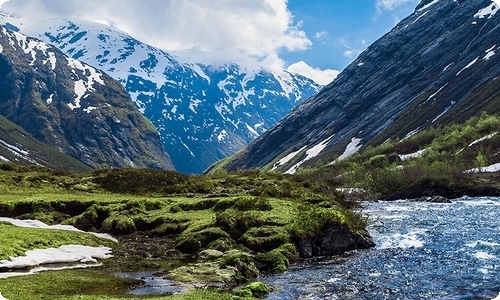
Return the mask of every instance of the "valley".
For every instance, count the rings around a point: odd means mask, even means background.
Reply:
[[[500,6],[496,0],[422,0],[410,15],[359,54],[329,85],[322,86],[299,74],[216,58],[200,50],[168,51],[153,47],[108,24],[74,18],[26,19],[16,14],[0,13],[0,134],[0,299],[223,299],[240,300],[263,299],[428,299],[494,299],[500,293],[497,210],[500,192]]]

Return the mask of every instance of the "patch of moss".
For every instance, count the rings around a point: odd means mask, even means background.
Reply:
[[[265,226],[251,228],[238,240],[245,246],[254,251],[260,252],[264,252],[269,251],[278,247],[282,245],[290,242],[290,236],[288,232],[282,227],[265,225]]]
[[[209,245],[212,241],[217,240],[223,238],[229,238],[229,234],[224,231],[218,227],[212,227],[197,231],[193,231],[181,234],[177,241],[176,248],[181,251],[185,253],[193,254],[197,253],[201,250]]]
[[[250,297],[261,298],[265,296],[271,292],[271,288],[263,282],[259,281],[248,284],[244,287],[239,289],[235,291],[235,295],[242,297]]]
[[[297,261],[299,259],[299,255],[294,245],[290,243],[287,243],[277,248],[265,253],[260,253],[256,255],[256,261],[260,264],[259,268],[265,272],[278,273],[282,273],[288,270],[290,263]]]
[[[74,244],[92,246],[96,247],[101,245],[114,246],[114,243],[110,241],[101,239],[91,234],[78,232],[52,229],[24,228],[5,223],[0,223],[0,260],[18,256],[24,256],[26,251],[36,249],[56,248],[63,245]]]
[[[135,232],[137,228],[136,227],[134,221],[130,217],[122,215],[113,214],[103,221],[101,229],[104,231],[117,235],[125,234],[129,234]]]

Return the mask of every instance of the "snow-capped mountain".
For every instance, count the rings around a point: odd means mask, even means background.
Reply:
[[[390,139],[402,139],[430,126],[463,122],[469,118],[484,111],[490,114],[500,114],[500,4],[496,0],[424,0],[418,5],[413,13],[398,24],[388,33],[375,42],[341,73],[338,77],[315,96],[303,102],[274,127],[258,138],[244,151],[236,155],[227,165],[228,170],[266,167],[292,174],[300,167],[320,162],[324,164],[352,154],[368,145],[379,145]]]
[[[158,133],[149,121],[136,110],[130,98],[119,83],[101,71],[77,60],[68,57],[57,48],[38,40],[0,26],[0,114],[26,131],[39,141],[52,146],[56,149],[73,157],[93,168],[112,167],[146,167],[164,169],[173,169],[172,164],[160,141]],[[28,148],[11,143],[20,139],[4,131],[1,135],[7,137],[11,142],[2,139],[3,147],[14,151],[10,151],[14,159],[23,155],[25,162],[38,155],[28,155]],[[3,155],[2,161],[16,161]],[[12,127],[7,125],[2,130]]]
[[[136,106],[159,130],[164,147],[170,155],[177,170],[186,173],[199,173],[216,161],[234,153],[263,133],[278,121],[300,102],[316,93],[322,87],[306,77],[284,71],[271,71],[258,66],[238,64],[213,58],[210,54],[195,51],[177,52],[167,52],[143,43],[124,33],[104,25],[86,21],[70,21],[59,19],[53,19],[35,23],[19,18],[3,16],[2,22],[15,29],[55,45],[68,55],[103,70],[121,82],[134,101]]]

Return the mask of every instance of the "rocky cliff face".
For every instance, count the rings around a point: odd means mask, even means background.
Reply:
[[[172,169],[172,164],[161,143],[157,131],[135,108],[132,102],[119,83],[99,70],[66,56],[56,48],[40,41],[9,30],[0,26],[0,114],[24,129],[40,141],[58,147],[60,151],[70,155],[94,168],[127,166]]]
[[[453,0],[428,0],[419,4],[411,15],[399,23],[394,29],[374,43],[340,74],[338,78],[317,94],[297,107],[274,127],[261,136],[243,152],[233,158],[226,167],[230,170],[245,169],[264,166],[292,174],[302,165],[312,164],[320,160],[325,163],[350,155],[364,146],[382,143],[388,139],[403,138],[431,125],[462,121],[482,111],[492,114],[500,112],[500,21],[499,4],[490,0],[459,1]]]
[[[197,51],[177,52],[167,52],[143,43],[124,33],[103,25],[85,21],[71,21],[56,19],[34,24],[28,20],[3,16],[0,19],[17,30],[55,45],[68,55],[105,71],[121,83],[134,101],[137,108],[153,123],[160,133],[163,144],[172,159],[177,170],[186,173],[199,173],[216,161],[232,154],[239,150],[275,124],[295,106],[303,100],[316,93],[321,87],[310,79],[284,71],[271,71],[255,65],[243,65],[215,58],[210,54]]]

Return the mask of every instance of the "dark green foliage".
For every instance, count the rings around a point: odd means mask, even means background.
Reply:
[[[93,182],[105,189],[113,192],[137,194],[168,194],[185,192],[184,186],[189,181],[189,177],[185,175],[171,171],[162,171],[147,169],[120,169],[118,170],[100,170],[93,173],[94,177]]]
[[[260,253],[256,255],[256,260],[261,264],[260,268],[265,272],[280,273],[287,271],[289,266],[291,262],[295,262],[298,258],[298,254],[293,244],[285,244],[280,247],[268,252],[264,253]]]
[[[238,241],[253,251],[262,252],[269,251],[278,247],[286,243],[290,242],[290,238],[289,233],[285,231],[283,227],[265,225],[265,226],[251,228],[245,232],[245,234]]]
[[[334,226],[345,223],[345,217],[339,211],[326,208],[312,208],[304,207],[300,210],[296,220],[291,226],[291,230],[293,234],[299,236],[303,236],[314,235],[325,229],[329,227]]]
[[[216,214],[216,225],[228,232],[233,239],[237,240],[248,230],[253,227],[261,226],[266,224],[266,221],[262,219],[259,213],[254,211],[247,211],[243,212],[233,209],[228,209],[224,211]]]
[[[212,227],[197,231],[184,233],[180,235],[177,241],[176,248],[181,251],[185,253],[194,254],[207,247],[212,241],[217,240],[221,238],[229,238],[229,235],[219,227]]]

